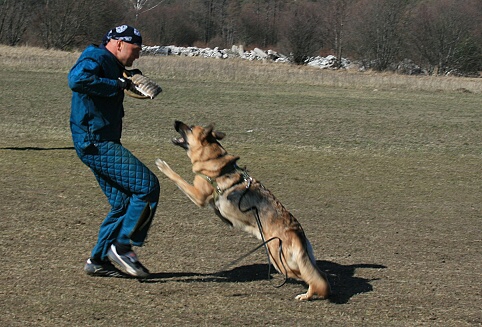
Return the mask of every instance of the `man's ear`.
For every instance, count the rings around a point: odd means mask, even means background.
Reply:
[[[117,42],[116,47],[119,52],[123,49],[122,48],[124,45],[122,40],[114,40]]]

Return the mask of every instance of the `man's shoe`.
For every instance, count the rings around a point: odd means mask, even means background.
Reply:
[[[84,267],[84,271],[90,276],[107,277],[124,277],[125,275],[118,269],[108,260],[100,262],[93,260],[89,258],[86,263]]]
[[[143,266],[139,261],[136,255],[132,250],[128,252],[120,255],[117,251],[116,247],[113,243],[109,249],[108,254],[109,259],[120,265],[128,274],[137,277],[144,278],[148,277],[150,273],[149,273],[148,269]]]

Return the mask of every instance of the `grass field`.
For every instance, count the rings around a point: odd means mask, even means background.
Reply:
[[[136,66],[161,83],[165,92],[153,101],[127,99],[123,143],[158,175],[161,183],[161,203],[146,246],[137,251],[144,264],[155,274],[144,283],[131,279],[92,278],[85,275],[82,267],[96,239],[98,227],[109,208],[91,172],[78,159],[72,147],[69,130],[70,96],[66,76],[79,54],[0,46],[0,168],[2,179],[0,210],[2,269],[0,295],[0,326],[429,326],[482,326],[482,182],[482,79],[420,77],[327,71],[278,64],[171,57],[141,57]],[[332,299],[298,303],[293,297],[305,290],[305,285],[294,280],[277,289],[281,276],[273,273],[274,280],[268,280],[268,266],[262,250],[231,266],[227,265],[259,244],[255,238],[227,227],[208,209],[199,209],[154,167],[155,158],[162,158],[189,181],[193,175],[184,151],[170,143],[175,118],[193,124],[215,123],[218,130],[228,133],[222,143],[230,153],[241,156],[239,164],[247,167],[251,175],[262,181],[299,220],[312,244],[321,269],[328,273],[334,293]]]

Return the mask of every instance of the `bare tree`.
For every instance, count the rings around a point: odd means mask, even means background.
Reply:
[[[440,75],[455,68],[461,71],[470,71],[481,69],[482,27],[482,2],[478,0],[241,0],[101,0],[0,0],[0,42],[13,45],[25,42],[50,48],[69,49],[90,43],[100,42],[103,34],[109,29],[122,23],[133,24],[141,30],[145,41],[163,44],[221,46],[229,47],[233,44],[241,43],[246,47],[273,47],[277,50],[292,55],[295,62],[302,64],[307,58],[327,49],[337,56],[338,62],[345,56],[364,61],[377,70],[384,70],[404,58],[409,58],[431,67],[438,67]]]
[[[363,58],[367,65],[381,71],[387,69],[398,57],[401,52],[404,32],[402,33],[406,22],[409,0],[362,0],[357,3],[358,15],[352,31],[351,44],[353,51]]]
[[[124,18],[122,14],[124,11],[120,3],[114,0],[105,0],[101,2],[94,0],[45,0],[37,12],[37,16],[33,24],[33,33],[37,41],[46,48],[71,49],[80,45],[84,46],[88,43],[99,43],[107,30],[122,22]]]
[[[276,44],[277,40],[277,25],[279,16],[279,12],[282,6],[282,0],[265,0],[263,8],[264,14],[264,19],[262,23],[264,27],[262,30],[264,31],[262,46],[266,47],[270,45]]]
[[[153,42],[157,44],[166,45],[174,44],[180,46],[193,46],[195,42],[199,40],[199,30],[195,22],[191,15],[193,10],[189,6],[173,3],[175,4],[167,4],[160,7],[156,8],[143,16],[142,23],[143,42]]]
[[[254,45],[258,46],[262,43],[260,37],[263,33],[261,25],[259,21],[259,7],[254,3],[247,3],[241,7],[238,16],[238,22],[237,26],[238,36],[238,42],[242,43],[247,46],[251,46]]]
[[[164,0],[154,0],[156,1],[150,0],[129,0],[130,4],[132,5],[135,12],[135,22],[137,25],[139,15],[154,9],[164,2]]]
[[[78,38],[83,36],[82,29],[88,19],[88,15],[86,15],[87,9],[91,0],[46,0],[45,5],[39,13],[37,23],[37,32],[39,37],[45,48],[69,49],[75,45]]]
[[[13,46],[21,42],[29,23],[31,22],[33,7],[28,1],[4,0],[0,2],[0,43],[2,43]]]
[[[222,36],[224,41],[227,46],[232,45],[239,41],[240,14],[241,10],[241,4],[237,1],[230,1],[227,7],[226,17],[223,25],[223,29]]]
[[[285,47],[291,54],[293,61],[298,64],[304,64],[306,60],[311,56],[316,55],[316,52],[322,48],[323,44],[321,17],[322,12],[319,4],[308,1],[300,1],[293,4],[291,8],[285,12],[283,31]]]
[[[323,5],[323,20],[324,24],[323,28],[326,35],[326,41],[334,53],[337,59],[337,66],[340,67],[344,49],[346,25],[350,17],[350,7],[354,0],[324,0],[321,2]]]
[[[209,40],[215,36],[215,23],[216,25],[215,16],[216,0],[202,0],[203,10],[202,21],[203,35],[203,41],[206,45],[209,41]]]
[[[453,68],[460,67],[467,69],[467,61],[474,60],[477,62],[477,52],[481,50],[476,45],[475,38],[471,37],[471,30],[475,29],[477,19],[480,19],[480,10],[477,14],[477,1],[436,0],[422,3],[418,6],[412,18],[411,31],[411,39],[419,54],[430,67],[430,71],[434,71],[438,74],[443,75]],[[476,52],[475,56],[469,53]]]

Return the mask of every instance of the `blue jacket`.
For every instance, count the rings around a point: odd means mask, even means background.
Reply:
[[[122,119],[124,115],[123,101],[124,93],[118,86],[117,80],[122,74],[125,67],[118,61],[116,57],[103,46],[90,45],[83,52],[68,74],[68,84],[72,91],[70,125],[74,144],[82,149],[98,142],[107,141],[120,142],[122,130]]]

